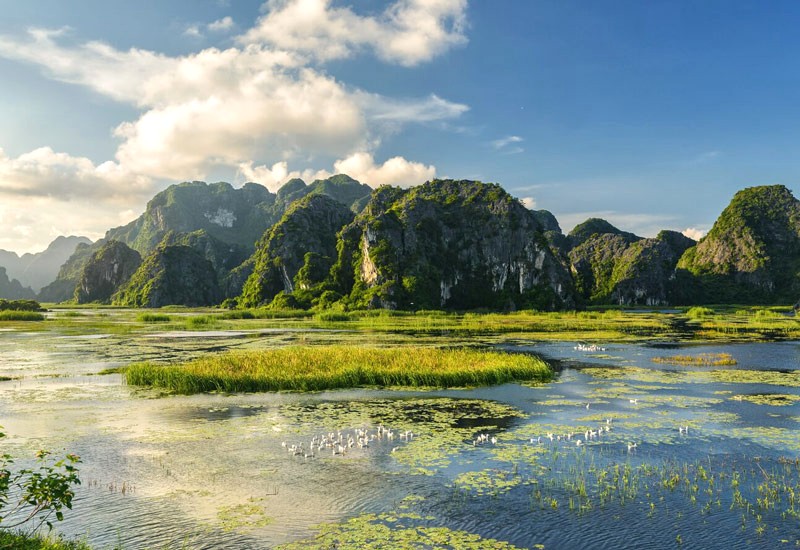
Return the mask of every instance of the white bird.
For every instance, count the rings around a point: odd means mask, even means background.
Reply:
[[[588,409],[590,408],[590,403],[587,403],[585,408]]]
[[[629,399],[629,402],[633,404],[638,404],[638,398],[633,398],[635,399]]]
[[[576,446],[580,446],[582,445],[582,441],[579,439],[577,439],[576,442]]]
[[[492,437],[491,440],[491,442],[493,445],[497,443],[497,439],[496,437]]]
[[[631,452],[636,449],[637,445],[636,443],[631,443],[633,444],[628,444],[627,449],[628,447],[628,452]]]

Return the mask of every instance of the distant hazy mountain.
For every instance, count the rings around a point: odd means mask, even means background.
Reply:
[[[22,286],[18,280],[14,279],[9,280],[5,267],[0,267],[0,298],[3,298],[11,300],[26,299],[35,299],[35,294],[32,289]]]
[[[20,256],[13,252],[0,250],[0,266],[6,268],[7,276],[11,279],[16,279],[24,286],[29,287],[38,292],[41,288],[55,280],[61,266],[75,251],[77,246],[82,243],[91,244],[91,240],[85,237],[71,236],[67,237],[59,236],[43,251],[35,254],[27,253]]]

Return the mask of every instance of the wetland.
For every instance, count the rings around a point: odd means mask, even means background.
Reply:
[[[622,547],[753,548],[800,546],[800,328],[797,318],[731,309],[694,319],[678,311],[481,314],[363,312],[332,315],[177,309],[154,310],[52,309],[40,321],[0,320],[0,423],[7,435],[2,448],[24,462],[40,449],[81,455],[80,478],[72,508],[54,530],[93,548],[618,548]],[[129,365],[145,363],[160,369],[220,357],[237,357],[298,348],[356,356],[366,348],[393,350],[411,361],[420,350],[494,352],[542,359],[554,368],[552,377],[521,376],[475,384],[369,385],[312,391],[182,392],[125,381]]]

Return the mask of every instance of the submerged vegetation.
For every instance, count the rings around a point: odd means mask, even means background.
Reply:
[[[184,394],[214,391],[237,392],[270,391],[312,391],[369,386],[398,387],[456,387],[490,385],[522,380],[549,380],[552,376],[552,370],[541,359],[525,355],[466,349],[404,348],[356,348],[344,346],[319,346],[236,352],[201,358],[182,365],[163,366],[152,363],[133,364],[126,370],[125,377],[129,384],[161,387]]]

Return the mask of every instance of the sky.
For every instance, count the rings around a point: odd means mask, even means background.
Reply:
[[[343,172],[374,187],[385,184],[409,187],[436,177],[497,182],[530,208],[553,211],[565,232],[589,217],[603,217],[620,228],[647,237],[669,228],[697,238],[709,229],[737,190],[754,185],[784,184],[798,197],[800,172],[800,1],[641,0],[178,0],[101,0],[0,2],[0,248],[21,253],[42,251],[57,235],[82,235],[95,239],[139,216],[152,196],[176,181],[260,182],[275,192],[289,178],[313,179]]]

